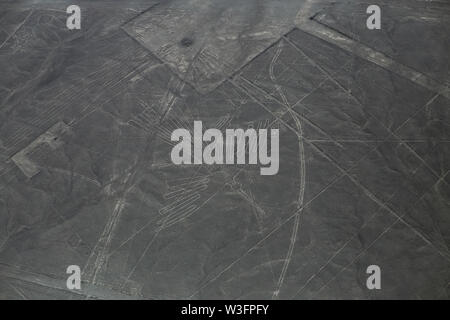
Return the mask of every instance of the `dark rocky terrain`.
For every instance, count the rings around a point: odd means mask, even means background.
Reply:
[[[450,2],[417,0],[340,0],[129,0],[0,0],[0,299],[449,299],[450,274],[450,68]],[[177,128],[191,128],[195,119],[212,128],[278,128],[280,132],[280,170],[276,176],[262,176],[256,166],[174,166],[170,159],[170,133]],[[77,264],[82,270],[82,290],[66,289],[66,267]],[[382,8],[382,30],[368,30],[366,7],[375,3]],[[81,30],[66,29],[67,7],[72,4],[81,6]],[[370,265],[380,265],[382,290],[368,290],[366,269]]]

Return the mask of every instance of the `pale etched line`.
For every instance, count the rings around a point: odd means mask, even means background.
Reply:
[[[189,217],[199,209],[196,205],[191,205],[193,206],[190,206],[184,211],[182,215],[180,215],[169,217],[170,219],[162,223],[163,229],[166,229],[170,227],[175,224],[176,224],[185,220]]]
[[[153,163],[151,166],[151,168],[160,169],[168,168],[169,167],[178,168],[180,165],[173,164],[172,162],[162,162],[160,163]]]
[[[191,298],[202,289],[210,283],[219,277],[228,270],[235,264],[238,262],[252,250],[255,248],[266,239],[265,237],[248,251],[223,270],[219,274],[208,281],[203,285],[195,292],[189,297]],[[330,184],[320,192],[320,194],[326,191],[331,185],[344,176],[351,178],[344,169],[343,169],[332,159],[325,154],[322,150],[318,148],[313,144],[308,143],[322,155],[328,159],[336,167],[341,170],[344,174],[339,177]],[[273,114],[270,110],[264,106],[261,102],[254,97],[249,92],[244,89],[244,93],[245,92],[256,102],[263,108],[269,112],[269,113]],[[273,232],[275,232],[288,221],[294,217],[295,217],[295,213],[289,217],[282,223],[268,234],[267,239]],[[278,120],[295,133],[297,132],[292,128],[282,119],[274,115]],[[228,80],[236,87],[242,90],[243,88],[230,79]],[[367,155],[361,159],[351,168],[348,171],[357,166],[359,162],[363,159],[367,157]],[[307,203],[305,207],[319,196],[317,195]],[[375,147],[371,150],[374,150],[378,147]]]
[[[158,117],[158,119],[161,115],[158,110],[154,110],[156,109],[147,105],[148,106],[144,109],[143,114],[144,114],[148,117],[151,117],[148,119],[153,121],[155,120],[154,117]]]
[[[29,141],[33,138],[31,134],[24,136],[19,139],[16,141],[15,141],[14,145],[8,146],[5,151],[5,155],[6,155],[9,157],[13,156],[17,151],[21,149],[28,144]]]
[[[0,45],[0,49],[17,33],[28,20],[30,16],[34,13],[34,9],[31,9],[30,12],[25,18],[17,27]]]
[[[103,84],[104,90],[112,90],[118,87],[125,81],[127,81],[140,74],[140,69],[143,69],[147,67],[148,62],[143,63],[143,64],[131,69],[125,64],[121,64],[117,63],[120,68],[110,75],[114,75],[109,82]],[[144,111],[137,115],[133,115],[130,120],[127,121],[127,124],[136,127],[145,131],[151,132],[152,128],[147,122],[148,118],[147,111],[144,107]],[[79,122],[93,112],[97,110],[97,108],[91,104],[86,107],[83,111],[90,108],[93,109],[87,113],[80,118],[72,120],[70,124],[74,125]],[[94,97],[94,102],[98,100],[102,95],[104,93],[100,93],[95,99]],[[140,101],[141,106],[145,102]],[[152,123],[155,121],[150,121],[148,122]],[[117,77],[119,80],[115,81]],[[110,73],[107,73],[108,76]]]
[[[175,83],[175,88],[176,92],[180,92],[184,89],[185,83],[185,82],[174,76],[171,76],[165,95],[163,97],[160,102],[162,112],[161,119],[162,119],[164,114],[165,115],[170,114],[171,111],[174,105],[177,100],[177,96],[176,95],[172,93],[171,88],[173,84],[174,81]]]
[[[177,129],[182,128],[186,128],[189,132],[190,130],[191,135],[193,135],[194,129],[193,130],[193,125],[181,122],[181,121],[175,118],[171,118],[167,123],[167,129],[171,131],[169,132],[172,132]]]
[[[158,134],[158,136],[162,141],[170,146],[175,146],[176,144],[176,143],[170,140],[165,137],[159,136]]]
[[[153,126],[152,126],[151,122],[149,122],[147,118],[141,113],[136,116],[132,117],[137,121],[139,121],[146,130],[151,131],[153,130]]]
[[[39,116],[38,116],[30,121],[31,124],[35,126],[41,126],[50,122],[53,122],[55,118],[59,116],[63,110],[65,110],[71,102],[72,102],[76,99],[79,99],[79,95],[73,93],[72,96],[66,97],[63,104],[57,103],[43,110],[41,110]]]
[[[329,80],[328,78],[324,78],[315,88],[302,97],[289,108],[294,108],[298,105],[299,105],[305,100],[320,89],[321,89],[324,84]]]
[[[99,79],[104,79],[110,73],[113,68],[123,65],[123,61],[121,61],[117,59],[116,59],[112,61],[110,60],[106,60],[101,67],[85,76],[85,79],[90,79],[90,81],[86,81],[88,85],[93,85],[94,83],[99,81]],[[123,55],[125,59],[125,54],[123,54]]]
[[[439,96],[441,94],[436,94],[428,101],[427,101],[425,105],[417,109],[417,111],[402,123],[394,132],[395,133],[399,132],[401,128],[403,128],[410,120],[415,118],[423,109],[427,109]]]
[[[178,208],[181,207],[181,208],[187,204],[188,205],[194,202],[200,198],[200,194],[196,193],[183,197],[181,197],[177,199],[168,205],[160,209],[159,212],[161,215],[165,215],[169,212],[174,211]]]
[[[112,239],[113,233],[119,220],[121,216],[122,210],[124,209],[126,201],[125,201],[129,191],[133,186],[133,185],[124,191],[123,195],[116,201],[115,206],[112,213],[110,218],[105,226],[103,231],[88,259],[82,272],[85,273],[87,268],[90,268],[88,275],[90,282],[94,284],[99,273],[103,268],[107,260],[107,251],[109,248]],[[135,176],[130,171],[125,178],[123,184],[126,185],[130,179]],[[91,268],[90,263],[92,258],[96,253],[97,255],[93,264]]]
[[[324,71],[319,68],[319,70],[324,72],[326,78],[321,81],[318,85],[292,105],[290,108],[293,109],[296,107],[301,105],[305,109],[309,110],[307,106],[302,104],[302,102],[312,95],[312,94],[318,90],[328,81],[335,81],[333,77],[329,74],[325,73]],[[338,71],[339,71],[346,67],[350,62],[351,61],[344,63],[344,65],[340,67]],[[321,130],[322,130],[319,126],[315,125],[310,119],[310,121],[315,127],[320,129]],[[307,118],[303,115],[300,115],[304,118]],[[321,105],[314,105],[318,107]],[[347,92],[347,89],[343,91]],[[339,141],[336,138],[335,141]],[[315,64],[312,65],[316,66]],[[282,102],[277,101],[280,103]],[[262,87],[261,90],[263,90]]]
[[[293,229],[293,231],[291,235],[291,239],[288,251],[278,283],[277,289],[274,292],[272,298],[278,297],[280,291],[282,287],[287,270],[293,254],[294,249],[300,222],[300,215],[302,212],[302,210],[296,213]],[[300,176],[301,181],[300,184],[300,192],[298,202],[298,207],[302,207],[303,205],[305,188],[306,168],[303,141],[302,137],[303,135],[301,125],[298,125],[298,129],[300,132],[300,137],[298,137],[299,142],[300,160],[301,169]],[[293,117],[298,120],[294,115]]]
[[[127,243],[137,236],[139,234],[151,224],[151,221],[147,223],[141,228],[132,234],[128,239],[124,241],[114,250],[113,250],[111,254],[115,252],[125,245]],[[198,208],[199,209],[205,205],[217,194],[225,187],[225,183],[223,186],[214,193],[201,204]],[[236,175],[239,174],[240,170],[239,171]],[[184,180],[186,179],[182,179],[180,180]]]
[[[400,141],[404,142],[403,145],[413,154],[418,158],[423,165],[427,168],[437,177],[441,176],[439,174],[439,173],[430,166],[427,161],[424,160],[411,146],[406,142],[402,140],[395,134],[393,135],[398,138]]]
[[[124,281],[122,285],[122,288],[126,283],[131,277],[142,260],[151,246],[158,236],[161,231],[166,228],[166,225],[163,223],[157,230],[151,240],[146,247],[144,251],[139,258],[137,262],[132,269]],[[196,212],[218,194],[221,189],[219,189],[214,193],[199,206],[193,211]],[[139,230],[135,233],[127,240],[116,249],[118,249],[127,242],[133,238],[144,229],[140,228],[142,229]],[[189,214],[192,216],[193,212]],[[173,225],[173,223],[170,224]]]
[[[106,84],[101,85],[103,90],[95,97],[93,99],[93,104],[89,104],[83,111],[89,108],[95,108],[95,103],[105,94],[104,91],[112,91],[117,88],[125,82],[130,80],[136,76],[140,74],[140,70],[147,67],[148,62],[146,62],[131,69],[127,64],[120,65],[115,72],[110,73],[109,75],[111,79]],[[82,119],[78,119],[77,122],[78,122]],[[119,88],[120,91],[123,88]]]
[[[132,126],[142,130],[146,132],[151,132],[152,130],[152,128],[147,125],[149,124],[144,123],[138,118],[133,116],[133,118],[129,120],[128,121],[127,123]]]
[[[276,114],[272,110],[267,107],[251,93],[249,89],[244,86],[237,83],[232,79],[228,79],[229,82],[234,86],[239,89],[250,98],[259,105],[267,112],[284,124],[285,126],[291,130],[296,134],[298,134],[289,124],[281,118],[281,116]],[[270,99],[275,101],[284,107],[284,105],[276,99],[275,99],[264,91],[249,81],[247,79],[240,76],[235,77],[238,78],[243,81],[245,82],[256,90],[258,90],[265,98]]]
[[[15,155],[18,152],[29,144],[30,140],[34,139],[33,138],[33,134],[32,136],[30,131],[30,134],[27,135],[22,137],[19,141],[18,139],[13,146],[7,148],[6,151],[5,155],[9,157],[11,157]]]
[[[436,177],[439,177],[439,175],[434,169],[429,166],[427,162],[414,151],[407,143],[403,143],[403,140],[395,133],[398,132],[399,128],[397,128],[393,133],[389,128],[385,128],[396,138],[397,138],[400,143],[401,143],[423,163]],[[436,93],[426,104],[426,105],[419,108],[418,109],[415,114],[403,122],[405,123],[419,111],[433,103],[441,94],[440,93]],[[353,98],[353,100],[357,103],[363,108],[363,104],[350,92],[346,93]],[[339,86],[345,91],[344,87],[339,83],[337,82],[335,83]],[[373,117],[378,120],[373,114],[372,117]],[[380,121],[380,124],[384,126]]]
[[[106,262],[106,252],[110,242],[111,242],[113,231],[115,228],[121,215],[121,213],[125,205],[125,201],[122,197],[116,204],[112,214],[112,218],[108,223],[100,239],[102,240],[106,238],[105,245],[101,247],[100,251],[94,263],[94,270],[92,275],[90,275],[90,283],[96,283],[96,279],[100,271],[103,267]],[[95,253],[95,247],[93,251]]]
[[[187,186],[194,186],[198,184],[202,184],[207,183],[210,181],[209,177],[211,176],[209,175],[195,175],[195,176],[187,178],[183,178],[175,180],[172,181],[168,183],[170,189],[174,189],[183,188]]]
[[[166,120],[161,122],[159,126],[163,126],[166,131],[170,133],[176,129],[181,128],[187,128],[189,131],[189,125],[187,126],[178,119],[176,118],[169,118]],[[172,134],[168,134],[169,137]]]
[[[170,129],[168,124],[166,123],[163,124],[165,125],[161,124],[156,127],[158,131],[157,134],[162,138],[168,139],[171,140],[172,131]]]
[[[18,288],[8,281],[6,283],[24,300],[28,300],[28,299],[22,291],[18,289]]]
[[[178,178],[169,182],[169,184],[172,183],[176,183],[175,186],[178,185],[179,182],[183,184],[188,183],[189,183],[192,181],[202,181],[203,179],[207,179],[211,176],[208,174],[204,174],[202,175],[197,175],[193,177],[183,178]]]
[[[214,281],[231,268],[253,250],[255,249],[272,235],[285,225],[289,221],[296,216],[296,214],[305,208],[311,203],[335,184],[346,175],[342,174],[334,179],[329,183],[318,193],[313,197],[302,207],[295,211],[292,215],[288,217],[259,241],[255,244],[246,252],[234,261],[231,263],[215,276],[202,285],[198,290],[193,293],[187,298],[191,298],[212,282]],[[238,175],[241,169],[236,175]]]
[[[240,89],[246,93],[251,99],[273,116],[276,120],[276,121],[281,122],[284,126],[290,130],[295,134],[298,135],[298,132],[288,123],[284,120],[280,116],[275,114],[261,102],[256,98],[245,88],[234,82],[233,80],[229,79],[230,83],[234,85],[235,87]],[[312,123],[306,118],[304,118],[305,122],[309,123],[320,131],[323,131],[313,123]],[[344,147],[340,144],[334,141],[334,139],[331,139],[335,144],[343,148]],[[245,78],[240,78],[244,81],[248,82]],[[329,135],[324,132],[322,133],[327,136]],[[253,84],[249,82],[250,85],[253,86]],[[259,88],[255,86],[257,90]],[[305,141],[309,141],[306,138]],[[323,153],[321,150],[321,154]],[[332,160],[333,162],[334,164],[334,160]],[[373,150],[376,149],[375,147]],[[263,93],[264,95],[264,90]]]
[[[195,177],[187,182],[183,183],[186,179],[177,180],[180,184],[170,187],[173,191],[169,192],[169,196],[163,196],[166,198],[173,198],[176,194],[178,197],[171,204],[159,210],[159,214],[167,216],[163,220],[158,222],[167,226],[169,222],[171,226],[173,221],[178,221],[182,217],[187,217],[194,213],[197,207],[194,203],[201,198],[199,192],[207,189],[209,180],[208,178],[204,179],[204,176]],[[188,214],[185,212],[191,212]]]
[[[200,191],[204,191],[207,187],[207,185],[202,183],[199,183],[199,184],[189,189],[180,189],[173,191],[170,192],[164,195],[165,200],[166,199],[169,199],[175,197],[188,193],[196,192]]]
[[[138,118],[147,123],[147,125],[155,126],[156,122],[157,124],[157,119],[159,116],[158,112],[152,107],[150,106],[146,103],[140,99],[139,104],[143,107],[143,111],[136,115],[133,115],[134,118]]]
[[[283,36],[282,39],[287,42],[290,46],[301,54],[308,61],[304,64],[309,64],[315,67],[321,71],[324,75],[326,78],[322,80],[321,81],[318,85],[292,105],[291,108],[294,108],[316,91],[320,88],[321,88],[324,83],[328,80],[334,80],[334,78],[327,72],[316,63],[299,48],[292,42],[291,42],[287,36]],[[350,64],[351,60],[348,60],[344,65],[340,66],[336,73],[342,70],[349,64]],[[275,100],[277,100],[276,97]]]
[[[209,174],[194,174],[193,176],[185,178],[179,178],[172,180],[168,182],[168,187],[172,189],[172,188],[180,186],[184,186],[199,182],[209,182],[210,180],[211,175]]]
[[[155,112],[151,113],[147,110],[145,110],[145,111],[141,113],[138,116],[143,119],[142,120],[146,122],[149,127],[154,128],[157,123],[157,116]]]
[[[53,99],[54,102],[48,107],[40,112],[39,116],[30,121],[34,126],[39,126],[46,123],[53,122],[64,110],[78,101],[81,95],[83,95],[87,90],[87,86],[80,90],[78,90],[76,86],[70,86],[69,88],[65,89],[61,92],[55,97]],[[59,99],[61,97],[64,103],[61,103]]]
[[[325,157],[333,163],[338,170],[339,170],[364,192],[364,194],[370,198],[370,199],[389,212],[395,217],[399,219],[428,244],[434,247],[441,256],[450,261],[450,257],[448,254],[444,253],[437,247],[431,242],[419,231],[403,219],[403,217],[398,214],[379,199],[351,175],[347,174],[352,168],[347,171],[329,157],[313,144],[309,145],[319,152]],[[396,191],[394,195],[398,193]]]
[[[303,132],[301,123],[298,119],[292,112],[288,101],[281,87],[277,83],[274,73],[274,66],[280,55],[283,47],[283,43],[281,40],[278,45],[277,50],[270,64],[269,69],[270,77],[275,86],[277,91],[282,98],[285,106],[287,108],[296,124],[297,129],[300,135],[299,137],[298,135],[300,160],[300,188],[298,198],[297,208],[302,207],[304,198],[306,169],[305,168],[305,158],[303,142]],[[300,220],[300,211],[295,216],[292,234],[291,235],[291,239],[288,250],[282,270],[278,280],[277,286],[272,296],[272,299],[277,298],[284,282],[285,276],[291,260],[295,246]]]
[[[99,187],[101,187],[101,183],[98,181],[82,174],[64,169],[54,167],[42,166],[35,164],[38,169],[48,169],[54,172],[55,172],[67,175],[72,176],[78,177],[82,179],[92,183]]]
[[[350,266],[363,254],[368,250],[379,240],[400,220],[399,218],[396,220],[381,233],[368,247],[363,250],[349,263],[338,272],[326,283],[316,292],[315,296],[316,296],[326,287],[334,280],[336,279],[338,275]]]
[[[143,111],[138,115],[140,115],[147,121],[152,124],[153,124],[158,121],[155,119],[155,115],[157,115],[157,112],[153,109],[155,108],[149,107],[147,107],[143,109]],[[142,106],[142,103],[141,104]]]
[[[220,117],[216,122],[214,126],[214,128],[216,128],[220,130],[220,128],[223,126],[221,125],[225,125],[226,121],[226,117]]]
[[[129,68],[128,65],[124,64],[120,64],[116,72],[117,73],[112,73],[119,76],[123,73],[124,75],[117,80],[117,77],[107,77],[107,81],[101,84],[102,88],[106,89],[109,88],[113,88],[118,84],[122,82],[122,81],[128,77],[126,76],[131,74],[126,72],[130,69]],[[136,75],[134,70],[132,70],[131,73],[134,77]],[[103,94],[104,93],[100,93],[99,96]],[[96,100],[95,97],[94,100]]]
[[[158,134],[157,132],[157,137],[161,139],[162,141],[163,142],[169,145],[170,146],[175,146],[176,144],[177,143],[173,141],[166,136],[162,134]]]
[[[177,216],[184,215],[184,210],[188,210],[186,208],[194,207],[197,208],[197,207],[194,202],[200,199],[200,195],[195,195],[195,196],[180,203],[171,209],[170,214],[167,214],[166,217],[167,219],[163,221],[168,221],[174,218],[177,218]],[[161,222],[164,223],[166,222]]]
[[[282,119],[283,114],[282,116],[277,115],[270,111],[270,109],[265,106],[260,100],[255,97],[245,88],[237,84],[234,84],[238,87],[242,89],[253,99],[262,107],[273,115],[274,117],[279,119],[284,125],[292,130],[297,135],[299,134],[295,129]],[[302,120],[310,125],[334,142],[338,146],[342,148],[344,147],[340,143],[336,142],[334,138],[332,137],[317,125],[306,117],[297,113],[301,120]],[[284,104],[266,93],[266,92],[245,78],[241,77],[241,79],[256,90],[260,92],[268,98],[275,101],[284,107]]]
[[[17,131],[16,129],[12,135],[7,137],[4,141],[5,144],[10,143],[11,143],[16,139],[22,135],[22,136],[28,132],[29,130],[33,130],[28,125],[26,126],[21,123],[14,120],[13,121],[14,123],[19,124],[21,125]]]
[[[26,283],[36,285],[50,289],[78,295],[86,297],[89,296],[104,299],[135,299],[140,297],[130,295],[122,292],[116,291],[111,288],[102,286],[88,284],[83,282],[80,290],[69,290],[66,286],[65,279],[61,279],[56,275],[39,274],[31,271],[26,270],[26,267],[16,266],[17,265],[12,266],[4,263],[0,263],[0,276],[5,278],[17,280]]]
[[[170,90],[171,82],[176,81],[178,81],[175,86],[175,90],[180,93],[184,88],[185,84],[184,81],[177,79],[179,78],[172,77],[169,81],[168,87],[166,92],[162,99],[161,100],[160,104],[162,112],[160,115],[160,121],[163,121],[170,113],[177,100],[177,96],[173,94]]]
[[[145,256],[147,252],[150,248],[158,236],[162,229],[161,226],[155,233],[147,245],[142,253],[137,260],[137,261],[124,280],[120,288],[123,289],[126,284],[134,273],[137,267]]]
[[[157,133],[160,138],[171,141],[172,130],[171,132],[166,126],[160,125],[158,125],[157,128]]]
[[[179,128],[187,128],[192,129],[191,132],[193,132],[193,126],[192,128],[190,124],[183,123],[182,120],[181,120],[177,118],[170,118],[167,120],[167,124],[171,132]]]
[[[365,222],[364,223],[355,234],[344,243],[339,249],[335,251],[325,264],[322,265],[317,272],[312,275],[305,283],[291,298],[292,299],[299,294],[307,287],[309,283],[317,277],[327,266],[333,262],[334,258],[338,256],[340,252],[346,248],[358,235],[361,230],[367,226],[379,213],[380,215],[381,208],[378,208],[370,218]],[[394,196],[392,194],[391,198]]]
[[[172,192],[178,192],[180,190],[190,190],[190,188],[188,189],[184,187],[189,187],[193,188],[198,186],[199,185],[203,185],[207,184],[210,180],[209,180],[208,176],[196,176],[192,178],[188,178],[184,180],[178,180],[176,184],[168,186],[170,190],[175,190]],[[169,195],[173,193],[169,191],[167,194],[169,198],[170,197]]]
[[[281,221],[278,226],[275,227],[265,235],[262,239],[258,241],[253,245],[243,254],[231,263],[215,276],[206,282],[199,288],[187,298],[191,298],[212,282],[218,278],[223,274],[230,269],[241,260],[249,253],[255,249],[281,228],[293,218],[295,217],[298,210],[296,210],[293,214]],[[327,185],[325,186],[323,190],[306,202],[302,208],[299,208],[299,210],[303,210],[305,208],[316,199],[323,193],[325,192],[341,179],[345,176],[341,175],[333,180]],[[234,176],[238,176],[242,170],[241,168]]]
[[[193,293],[188,297],[186,298],[188,299],[192,299],[195,295],[212,282],[219,278],[220,276],[230,269],[236,264],[240,261],[252,251],[255,249],[272,235],[282,226],[293,218],[296,215],[292,215],[289,217],[283,222],[280,225],[273,229],[265,236],[254,245],[249,248],[248,250],[222,270],[216,275],[207,281],[202,285]]]
[[[264,229],[262,225],[263,221],[263,219],[266,215],[266,213],[264,209],[257,203],[256,198],[253,193],[251,189],[247,190],[247,192],[243,191],[242,185],[235,181],[233,181],[233,183],[237,183],[239,186],[238,192],[243,196],[245,200],[249,202],[251,206],[251,209],[254,215],[257,222],[259,232],[257,233],[262,234]],[[270,264],[272,275],[273,273],[273,282],[274,286],[276,284],[275,279],[275,277],[272,266]],[[268,257],[268,261],[270,261],[269,255],[267,249],[268,248],[265,248],[266,256]]]
[[[219,59],[217,55],[216,55],[210,50],[208,51],[206,47],[202,48],[202,49],[197,57],[197,59],[193,60],[193,67],[191,73],[190,71],[190,76],[194,82],[197,80],[196,74],[200,78],[206,74],[217,72],[221,67],[221,62],[225,70],[229,65],[226,60],[222,60],[219,64]]]
[[[146,68],[149,62],[144,62],[144,63],[135,67],[131,68],[126,64],[120,65],[118,70],[108,75],[115,81],[109,86],[102,85],[102,92],[100,93],[94,98],[92,103],[88,105],[82,110],[80,111],[81,117],[77,119],[73,119],[68,125],[74,126],[82,120],[93,112],[94,112],[98,109],[95,105],[96,101],[104,95],[105,90],[113,91],[118,87],[124,82],[127,81],[140,74],[140,70]],[[91,109],[91,110],[83,115],[84,111]],[[63,107],[65,110],[68,106],[67,105]]]
[[[438,177],[439,175],[434,169],[430,167],[426,161],[416,153],[414,149],[412,148],[403,140],[396,134],[408,121],[416,116],[420,112],[425,108],[432,104],[443,92],[438,92],[423,106],[417,109],[416,112],[407,119],[393,132],[387,128],[386,128],[394,137],[399,140],[395,142],[404,142],[405,147],[417,157],[434,175]],[[308,59],[318,68],[323,72],[328,75],[329,79],[335,83],[342,90],[358,104],[363,107],[364,107],[357,97],[356,97],[350,92],[338,81],[333,77],[327,71],[322,68],[312,59],[307,56],[297,45],[293,43],[286,37],[284,37],[286,41],[290,43],[293,47]],[[378,120],[374,115],[371,116]],[[388,140],[383,140],[384,143]],[[381,126],[383,124],[380,122]]]
[[[309,18],[312,14],[313,7],[313,3],[317,5],[317,1],[315,0],[305,0],[301,8],[297,13],[294,22],[297,24],[302,23],[306,21],[308,21]]]
[[[100,251],[94,263],[94,267],[93,274],[91,277],[91,282],[94,283],[98,274],[103,268],[107,261],[109,257],[107,254],[107,250],[109,249],[112,239],[114,230],[115,230],[122,213],[126,203],[126,199],[128,192],[132,189],[134,185],[132,185],[125,190],[122,197],[116,202],[113,213],[100,238],[96,245],[96,247],[101,243],[99,242],[104,242],[104,244],[100,249]],[[129,180],[133,178],[135,174],[129,173],[124,180],[124,184],[127,184]],[[95,246],[94,249],[89,258],[88,263],[94,252],[95,252]],[[85,269],[88,265],[87,262]]]
[[[435,92],[442,92],[442,94],[448,98],[450,97],[447,85],[438,82],[419,72],[397,62],[382,53],[372,49],[316,21],[310,20],[310,21],[299,26],[300,30],[332,44],[347,52],[354,54],[361,58],[371,62],[400,76]]]
[[[241,188],[238,189],[238,194],[241,195],[242,198],[247,201],[252,208],[261,216],[265,216],[266,214],[265,210],[249,195]]]
[[[42,126],[37,126],[32,124],[30,120],[26,119],[22,119],[17,117],[18,116],[12,116],[7,119],[10,121],[16,123],[24,127],[34,130],[40,131],[44,131],[44,127]]]
[[[138,116],[142,118],[145,122],[147,122],[149,126],[153,126],[156,122],[154,118],[152,115],[147,113],[148,110],[145,110],[145,111],[139,114]]]
[[[36,130],[29,127],[26,127],[22,126],[22,128],[18,130],[11,136],[6,140],[4,140],[4,144],[7,149],[9,149],[13,148],[18,144],[23,142],[23,140],[28,138],[30,134],[34,133],[35,131]]]
[[[127,124],[140,130],[142,130],[146,132],[148,132],[148,128],[147,130],[144,125],[142,125],[137,121],[133,119],[129,119],[131,120],[128,120]]]

